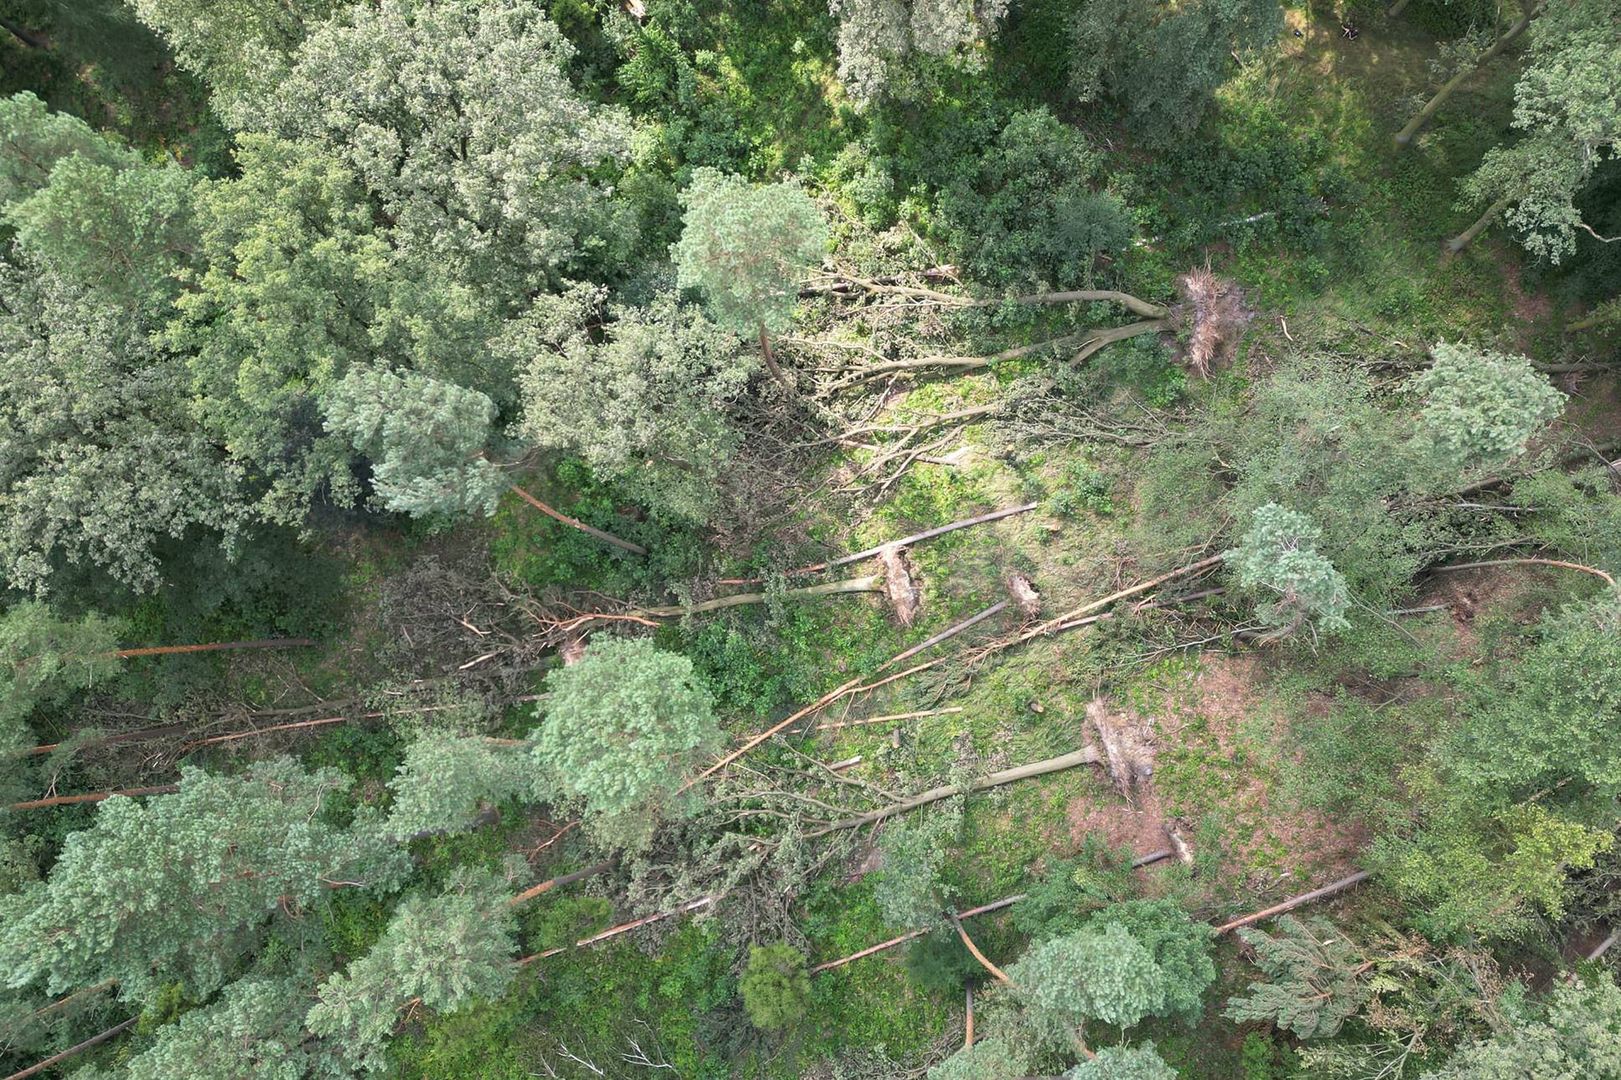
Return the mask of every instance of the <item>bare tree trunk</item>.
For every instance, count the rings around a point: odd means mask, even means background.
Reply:
[[[1331,884],[1295,897],[1273,906],[1228,922],[1217,927],[1215,933],[1224,934],[1233,930],[1294,909],[1305,904],[1346,890],[1371,876],[1370,871],[1360,871]]]
[[[533,507],[564,524],[611,544],[636,554],[647,555],[647,549],[639,545],[588,525],[564,514],[541,501],[517,485],[511,485],[511,490]]]
[[[765,325],[761,323],[758,327],[758,338],[764,362],[772,377],[792,393],[797,395],[797,389],[794,383],[779,366],[775,359]]]
[[[1449,253],[1457,254],[1469,245],[1513,200],[1509,197],[1503,197],[1492,204],[1462,233],[1446,242],[1446,248]]]
[[[170,784],[156,786],[89,793],[27,801],[10,804],[9,809],[19,811],[68,805],[99,802],[115,796],[130,797],[172,793],[178,791],[178,785]]]
[[[1540,7],[1540,3],[1528,3],[1520,18],[1473,63],[1447,81],[1410,121],[1393,137],[1397,150],[1406,147],[1416,134],[1441,106],[1473,73],[1500,54],[1511,42],[1527,29],[1531,20]]]
[[[588,867],[541,882],[508,899],[509,906],[517,906],[554,889],[605,872],[613,866],[614,860],[610,858]]]
[[[269,649],[308,646],[316,643],[310,638],[287,638],[226,642],[131,648],[118,650],[103,655],[119,658],[124,658],[254,649]]]
[[[1168,318],[1154,318],[1122,326],[1102,329],[1090,333],[1083,345],[1068,362],[1073,367],[1078,367],[1098,351],[1110,344],[1144,334],[1155,333],[1169,329],[1172,321]]]
[[[941,786],[870,812],[842,820],[804,834],[807,839],[880,821],[955,795],[971,793],[1088,764],[1096,764],[1101,757],[1095,748],[1088,747],[1065,755],[989,774],[964,786],[950,785]]]
[[[4,18],[0,18],[0,26],[10,33],[15,39],[28,48],[38,50],[44,50],[49,48],[49,43],[47,39]]]
[[[122,1033],[135,1025],[140,1018],[138,1014],[109,1029],[44,1060],[8,1076],[4,1080],[25,1080],[85,1050],[90,1049]]]
[[[769,596],[765,593],[746,593],[716,598],[689,606],[671,605],[637,610],[629,613],[636,616],[672,617],[764,602]],[[883,575],[870,575],[865,577],[849,579],[788,590],[779,595],[785,598],[876,591],[884,589]]]

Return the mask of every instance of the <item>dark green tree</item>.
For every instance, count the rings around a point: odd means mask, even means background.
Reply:
[[[805,1014],[809,1006],[810,982],[803,953],[784,942],[765,946],[751,946],[747,966],[739,982],[739,988],[749,1020],[763,1031],[777,1031],[794,1026]]]

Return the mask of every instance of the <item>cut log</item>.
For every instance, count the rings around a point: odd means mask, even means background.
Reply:
[[[1166,833],[1172,844],[1177,858],[1185,865],[1192,867],[1194,863],[1193,851],[1190,844],[1177,824],[1167,826]]]

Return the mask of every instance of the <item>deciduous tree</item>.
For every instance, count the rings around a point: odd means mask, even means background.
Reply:
[[[1621,1075],[1621,992],[1609,976],[1601,975],[1590,985],[1564,983],[1555,987],[1549,996],[1545,1018],[1524,1017],[1507,1025],[1490,1039],[1478,1041],[1458,1052],[1440,1068],[1424,1074],[1423,1080],[1509,1080],[1521,1077],[1603,1077]]]
[[[829,0],[829,9],[838,20],[838,74],[847,94],[860,105],[869,105],[884,98],[908,99],[917,88],[916,58],[950,59],[969,69],[979,67],[982,43],[993,35],[1012,0]]]
[[[584,286],[573,293],[578,313],[549,329],[536,319],[510,329],[506,344],[532,356],[520,380],[525,411],[518,430],[532,445],[578,453],[597,475],[620,482],[662,517],[683,521],[705,521],[741,436],[727,413],[758,369],[756,358],[740,349],[735,334],[712,323],[694,306],[680,304],[672,294],[662,293],[647,307],[607,306],[605,290]]]

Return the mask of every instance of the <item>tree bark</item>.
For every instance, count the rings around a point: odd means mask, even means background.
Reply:
[[[1448,253],[1457,254],[1469,245],[1514,199],[1506,196],[1497,200],[1483,212],[1481,216],[1462,233],[1448,240],[1446,244]]]
[[[164,785],[89,793],[26,801],[10,804],[9,809],[17,811],[99,802],[115,796],[131,797],[172,793],[178,791],[178,785]]]
[[[1394,137],[1394,143],[1398,150],[1407,146],[1416,134],[1450,96],[1476,71],[1498,55],[1528,27],[1533,16],[1540,8],[1540,2],[1527,5],[1520,18],[1472,64],[1454,76],[1438,90],[1424,106]]]
[[[964,795],[1023,780],[1062,771],[1085,764],[1096,764],[1101,757],[1095,748],[1089,747],[1061,756],[989,774],[963,787],[952,785],[941,786],[870,812],[842,820],[803,835],[808,839],[877,822],[959,794]]]
[[[797,395],[797,387],[776,362],[765,325],[761,323],[758,327],[758,338],[764,362],[771,376],[793,394]]]
[[[138,1014],[117,1025],[36,1064],[8,1076],[4,1080],[25,1080],[81,1052],[117,1036],[135,1025],[140,1018]]]
[[[765,593],[743,593],[713,599],[689,606],[671,605],[636,610],[628,614],[636,616],[672,617],[764,602],[769,596]],[[788,590],[779,595],[785,598],[877,591],[884,587],[883,575],[870,575],[865,577],[848,579]]]
[[[1595,576],[1603,580],[1613,588],[1616,583],[1612,575],[1598,568],[1572,562],[1530,557],[1488,560],[1443,566],[1433,568],[1432,572],[1449,572],[1486,567],[1512,565],[1540,565],[1574,570]]]
[[[6,19],[0,17],[0,28],[4,28],[8,32],[18,41],[26,47],[35,50],[45,50],[49,48],[49,40]]]
[[[130,648],[117,650],[103,655],[121,659],[125,658],[253,649],[270,649],[308,646],[316,644],[311,638],[286,638],[228,642]]]
[[[588,867],[541,882],[510,898],[508,902],[509,906],[517,906],[554,889],[605,872],[613,866],[615,860],[611,858]]]
[[[517,485],[511,485],[511,489],[530,505],[562,523],[610,544],[639,555],[647,555],[646,548],[593,527],[560,512],[541,501]]]
[[[995,978],[1004,985],[1011,985],[1011,981],[1004,971],[988,959],[973,941],[962,924],[960,917],[953,914],[951,920],[961,940],[972,956]]]
[[[1113,343],[1148,333],[1155,333],[1169,329],[1171,324],[1170,318],[1162,317],[1140,321],[1122,326],[1093,331],[1082,346],[1069,361],[1070,367],[1078,367],[1103,348]]]

